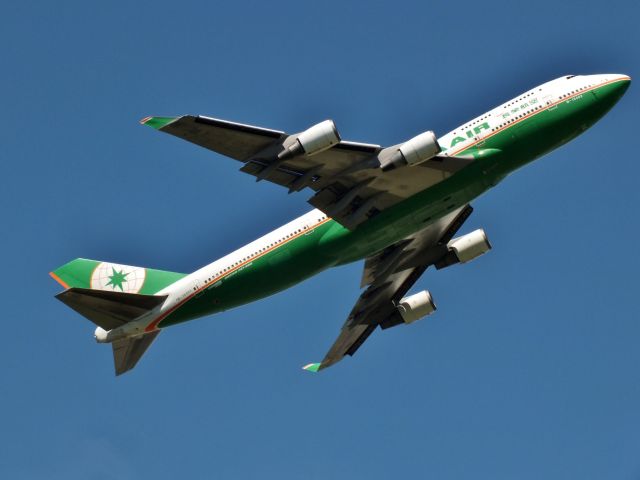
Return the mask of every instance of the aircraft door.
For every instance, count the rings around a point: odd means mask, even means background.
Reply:
[[[192,289],[195,294],[196,292],[196,296],[200,296],[203,292],[204,294],[204,290],[200,290],[202,284],[200,280],[195,278],[192,284]]]

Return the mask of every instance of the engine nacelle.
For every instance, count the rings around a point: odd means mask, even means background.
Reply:
[[[412,323],[433,313],[436,309],[436,305],[433,301],[431,294],[426,290],[401,299],[397,306],[397,309],[405,323],[408,324]]]
[[[385,172],[405,165],[414,166],[430,159],[437,155],[441,152],[441,148],[438,143],[436,135],[431,131],[427,131],[409,140],[401,145],[395,153],[391,155],[388,159],[383,161],[381,168]]]
[[[298,134],[295,141],[278,155],[278,160],[283,160],[304,154],[306,154],[310,156],[319,153],[332,147],[341,141],[340,136],[332,120],[326,120],[311,127],[303,132]]]
[[[483,229],[479,229],[470,233],[454,239],[450,241],[447,245],[449,252],[434,264],[437,269],[441,269],[457,263],[466,263],[489,251],[492,247]]]
[[[492,247],[483,229],[479,229],[460,237],[456,238],[449,242],[448,247],[454,252],[460,263],[465,263],[470,261],[489,251]]]

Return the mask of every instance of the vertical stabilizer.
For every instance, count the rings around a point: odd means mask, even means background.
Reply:
[[[114,263],[78,258],[54,270],[50,275],[64,287],[69,288],[75,287],[79,288],[148,295],[152,295],[187,275],[186,274],[124,265]]]

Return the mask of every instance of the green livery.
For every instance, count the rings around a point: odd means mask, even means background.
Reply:
[[[95,287],[92,284],[92,278],[98,266],[104,263],[99,261],[78,258],[58,268],[51,273],[57,280],[68,288],[73,287],[89,289]],[[144,281],[139,289],[136,289],[136,293],[152,295],[167,287],[187,275],[186,274],[152,269],[144,269],[146,273]],[[112,286],[113,290],[125,291],[125,287],[129,274],[125,272],[139,267],[121,266],[110,264],[111,276],[107,275],[108,281],[105,286]]]
[[[194,143],[243,163],[241,171],[295,191],[312,191],[309,202],[317,209],[189,275],[81,259],[76,259],[51,273],[67,290],[60,295],[62,300],[98,325],[96,340],[113,344],[117,374],[132,368],[160,330],[178,323],[230,309],[282,291],[330,267],[366,259],[362,285],[367,287],[349,315],[336,341],[322,362],[305,365],[307,371],[319,371],[355,352],[375,329],[411,323],[433,312],[435,306],[428,291],[407,296],[408,290],[427,267],[443,268],[454,263],[465,263],[491,249],[483,230],[453,238],[471,212],[470,201],[500,183],[508,174],[575,138],[599,120],[619,100],[629,86],[630,78],[622,75],[565,76],[535,88],[435,140],[426,133],[401,144],[385,148],[376,145],[342,141],[332,121],[325,121],[293,136],[283,132],[205,117],[147,117],[142,123]],[[116,328],[102,329],[106,312],[115,312],[120,322]],[[148,295],[164,298],[155,302],[144,300]],[[114,293],[92,295],[91,289]]]

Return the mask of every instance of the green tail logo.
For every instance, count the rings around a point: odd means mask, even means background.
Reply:
[[[62,266],[49,274],[65,288],[73,288],[71,287],[120,292],[152,295],[183,278],[187,274],[152,269],[84,259],[76,259]]]

